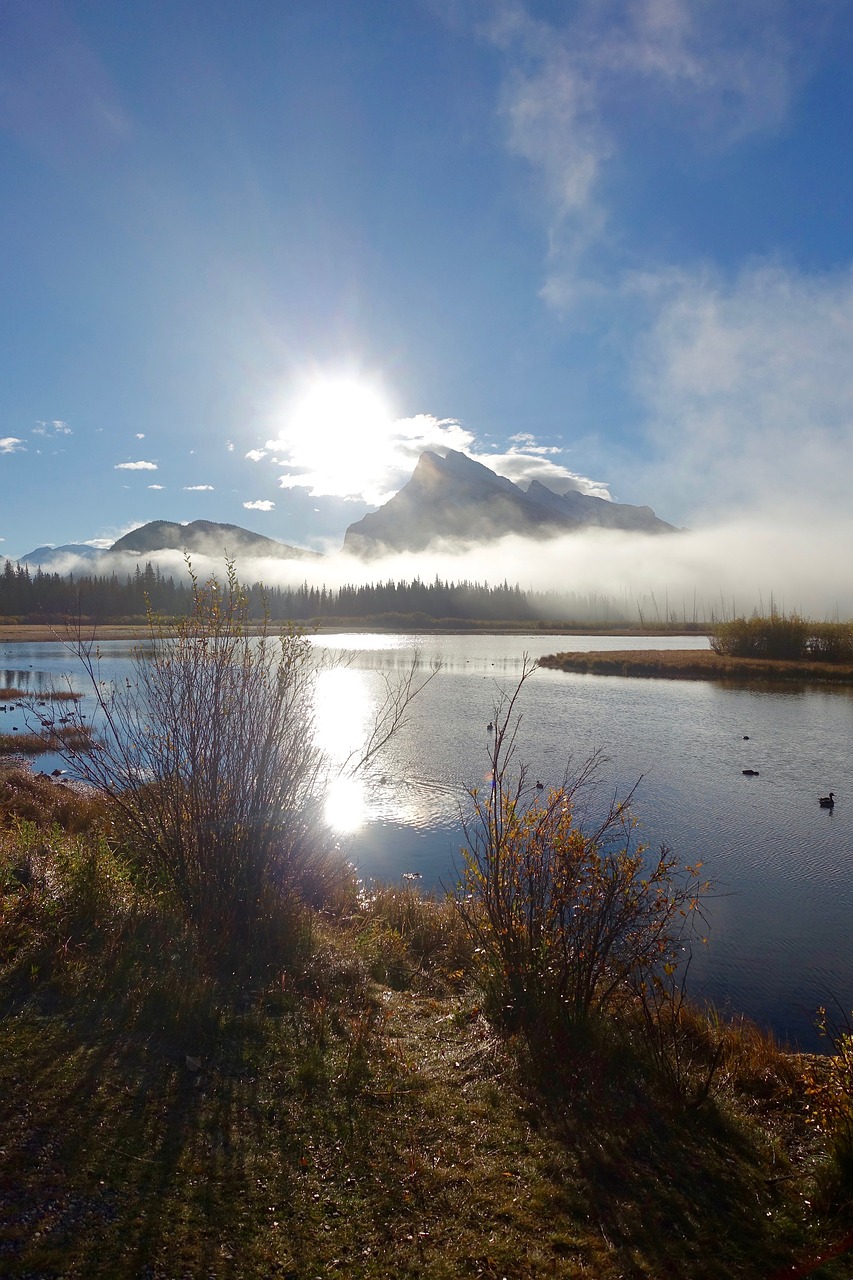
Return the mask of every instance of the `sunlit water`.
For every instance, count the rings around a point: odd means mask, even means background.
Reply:
[[[853,951],[849,942],[853,887],[853,694],[847,689],[784,686],[740,688],[716,683],[582,676],[537,669],[522,692],[519,757],[545,785],[561,781],[570,755],[579,761],[597,747],[606,752],[605,795],[640,782],[634,804],[645,842],[670,845],[683,862],[700,859],[715,885],[707,947],[698,946],[690,971],[691,988],[734,1012],[745,1012],[807,1048],[820,1047],[813,1030],[815,1009],[833,1000],[853,1008]],[[619,637],[350,635],[317,638],[318,647],[348,651],[350,664],[322,675],[316,716],[320,741],[337,765],[358,750],[388,686],[409,667],[417,643],[422,673],[442,665],[410,709],[410,718],[365,776],[340,782],[330,792],[328,811],[344,851],[364,876],[396,881],[405,872],[419,872],[426,887],[451,886],[456,878],[467,789],[484,779],[495,702],[519,677],[523,657],[570,649],[706,647],[703,638],[627,639]],[[54,644],[0,645],[0,683],[41,691],[71,672],[72,685],[84,691],[85,682],[61,647]],[[113,679],[125,671],[133,645],[113,641],[103,645],[103,674]],[[0,733],[23,724],[21,709],[0,713]],[[831,789],[838,795],[835,811],[820,810],[816,798]],[[49,771],[62,762],[41,756],[34,767]],[[759,777],[744,777],[746,767],[759,770]]]

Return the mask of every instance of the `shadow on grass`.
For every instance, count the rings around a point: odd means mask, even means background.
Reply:
[[[10,1276],[173,1276],[177,1274],[233,1276],[264,1273],[260,1256],[247,1270],[246,1263],[257,1251],[258,1224],[266,1221],[256,1202],[265,1198],[264,1179],[252,1168],[255,1145],[267,1122],[256,1069],[244,1049],[212,1070],[160,1043],[89,1026],[48,1024],[24,1011],[0,1025],[4,1066],[0,1071],[3,1101],[0,1117],[4,1139],[2,1190],[4,1227],[0,1231],[0,1270]],[[285,1162],[277,1169],[276,1197],[287,1196]],[[300,1161],[294,1147],[291,1162],[295,1179]]]
[[[711,1280],[764,1280],[777,1275],[813,1275],[815,1280],[849,1276],[850,1267],[816,1265],[829,1238],[841,1239],[849,1232],[850,1221],[817,1222],[805,1192],[809,1177],[794,1172],[782,1151],[775,1151],[768,1135],[722,1102],[712,1099],[694,1108],[660,1096],[629,1055],[607,1059],[588,1052],[558,1066],[552,1060],[547,1077],[531,1065],[531,1078],[540,1081],[532,1105],[542,1104],[537,1120],[560,1143],[575,1173],[575,1194],[580,1194],[580,1209],[598,1228],[613,1254],[628,1262],[625,1275]]]

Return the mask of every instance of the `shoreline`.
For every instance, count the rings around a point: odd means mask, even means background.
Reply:
[[[607,627],[602,625],[576,626],[553,624],[521,623],[502,626],[497,624],[421,627],[353,622],[315,626],[304,623],[296,623],[297,628],[307,634],[331,635],[341,634],[474,635],[564,636],[669,637],[707,634],[700,631],[688,631],[677,629],[634,628],[622,626]],[[51,642],[64,643],[73,638],[49,624],[0,622],[0,643],[27,642]],[[103,640],[125,639],[142,641],[150,639],[151,633],[145,623],[135,624],[116,624],[88,625],[81,629],[86,639]],[[269,633],[275,636],[279,628],[272,626]],[[286,629],[288,622],[282,621],[279,626]]]
[[[845,685],[853,685],[853,665],[811,661],[727,657],[708,650],[622,650],[618,651],[583,653],[558,653],[541,657],[538,664],[542,668],[579,674],[686,680],[719,680],[743,682],[798,682]]]

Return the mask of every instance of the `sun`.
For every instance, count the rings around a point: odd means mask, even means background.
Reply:
[[[286,426],[280,443],[286,446],[289,465],[316,477],[316,487],[326,493],[344,497],[363,494],[387,464],[396,429],[394,417],[388,399],[380,390],[358,377],[326,376],[312,381],[296,398],[286,418]]]

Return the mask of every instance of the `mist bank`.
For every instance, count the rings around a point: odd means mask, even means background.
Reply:
[[[346,586],[411,581],[519,586],[522,592],[536,598],[537,616],[547,620],[565,619],[570,604],[577,619],[646,623],[667,621],[704,622],[774,608],[816,618],[853,617],[853,583],[847,569],[848,550],[853,543],[853,518],[827,513],[794,523],[788,510],[770,515],[747,515],[703,528],[660,537],[596,529],[540,542],[509,535],[484,546],[436,545],[427,552],[398,554],[367,562],[335,549],[318,560],[291,562],[265,557],[238,558],[237,568],[241,581],[279,588],[337,591]],[[124,577],[136,569],[126,555],[106,555],[96,564],[71,556],[52,567],[52,573]],[[181,551],[160,551],[146,555],[137,562],[179,582],[187,581],[187,565]],[[194,554],[191,562],[196,576],[222,575],[224,557]]]

